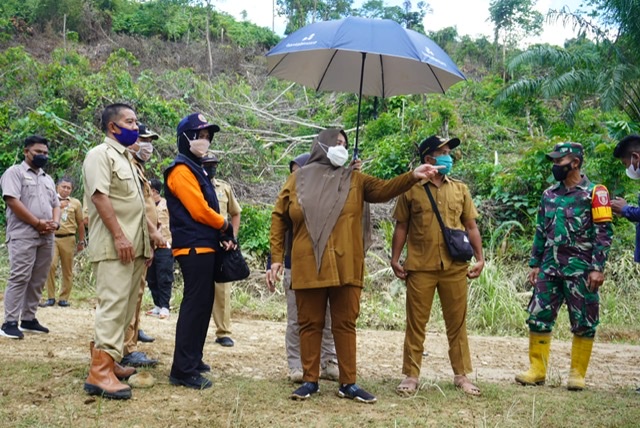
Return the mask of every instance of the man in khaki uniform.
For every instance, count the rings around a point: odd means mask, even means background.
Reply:
[[[240,224],[241,208],[230,185],[225,181],[215,178],[219,161],[215,153],[203,159],[202,164],[215,189],[219,204],[220,211],[220,215],[226,219],[229,218],[236,238],[239,230]],[[215,294],[212,314],[216,327],[216,338],[215,342],[222,346],[229,347],[234,346],[234,342],[231,338],[231,322],[230,317],[231,307],[231,288],[233,283],[215,283]]]
[[[97,304],[95,318],[95,341],[89,373],[83,388],[91,395],[102,395],[107,398],[126,399],[131,398],[131,388],[118,380],[114,373],[114,362],[123,359],[124,333],[135,312],[140,282],[144,272],[145,261],[152,257],[143,193],[127,147],[135,143],[138,137],[137,117],[132,107],[125,104],[113,104],[106,107],[102,114],[102,128],[106,135],[103,143],[93,148],[87,153],[83,166],[83,175],[86,200],[92,201],[88,204],[89,218],[89,236],[88,255],[93,264],[96,283]]]
[[[35,316],[42,291],[53,255],[53,233],[60,228],[59,222],[60,210],[53,180],[42,169],[48,161],[49,141],[39,136],[29,136],[24,143],[24,161],[7,169],[0,179],[2,195],[6,205],[6,242],[9,255],[10,273],[4,296],[4,322],[0,330],[0,336],[16,339],[23,339],[23,331],[38,333],[48,333],[49,329],[39,324]],[[17,324],[21,319],[20,328]]]
[[[418,183],[398,198],[393,216],[396,220],[392,244],[391,266],[396,276],[406,282],[406,326],[402,372],[406,377],[395,390],[401,395],[412,395],[418,390],[426,328],[429,318],[435,292],[439,294],[449,345],[449,358],[454,374],[454,385],[469,395],[480,395],[480,390],[466,377],[472,370],[466,327],[468,278],[477,278],[484,267],[481,238],[475,220],[478,215],[467,186],[460,181],[448,177],[454,161],[450,152],[460,144],[460,139],[443,140],[435,135],[424,140],[419,146],[421,162],[442,168],[433,178]],[[476,261],[470,268],[467,262],[454,261],[448,251],[439,222],[427,193],[427,188],[431,194],[446,228],[466,230]],[[406,241],[408,249],[406,262],[402,265],[398,262]]]
[[[60,223],[60,229],[55,232],[54,254],[46,285],[48,298],[46,302],[42,303],[41,307],[53,306],[55,302],[56,288],[56,273],[59,260],[61,265],[62,275],[62,286],[59,297],[58,305],[62,307],[70,306],[69,299],[73,284],[73,264],[74,254],[83,250],[86,244],[82,205],[79,200],[70,196],[73,189],[73,181],[67,177],[63,177],[58,182],[57,189],[61,212]],[[76,234],[79,236],[76,244]]]
[[[155,204],[149,183],[145,176],[144,165],[150,158],[153,152],[152,141],[158,139],[158,135],[151,131],[143,124],[139,124],[139,137],[137,143],[127,148],[133,156],[131,160],[143,191],[148,228],[150,232],[150,237],[154,247],[166,247],[166,242],[157,228],[158,219]],[[140,328],[140,311],[146,283],[146,274],[148,266],[145,265],[143,274],[140,281],[136,307],[133,317],[125,333],[124,357],[121,362],[124,365],[134,367],[154,367],[159,361],[147,357],[145,353],[137,350],[138,340],[145,342],[153,342],[155,339],[145,334]]]

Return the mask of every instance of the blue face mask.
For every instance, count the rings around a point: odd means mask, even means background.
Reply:
[[[126,128],[119,127],[114,121],[114,125],[122,132],[119,134],[114,134],[114,136],[118,142],[120,142],[123,146],[127,147],[132,145],[138,140],[139,134],[138,130],[133,131]]]
[[[442,155],[435,157],[436,162],[435,165],[438,166],[444,166],[444,168],[440,169],[438,172],[443,175],[447,175],[450,171],[452,167],[453,163],[453,158],[449,155]]]

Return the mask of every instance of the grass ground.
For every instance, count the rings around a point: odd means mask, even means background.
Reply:
[[[468,324],[472,337],[473,379],[483,390],[482,398],[467,397],[452,386],[444,329],[438,303],[434,303],[421,379],[422,389],[412,398],[399,398],[394,392],[400,375],[404,322],[404,285],[392,277],[383,259],[371,259],[358,327],[359,382],[380,399],[375,405],[358,404],[335,397],[336,384],[321,381],[321,394],[306,402],[293,402],[287,397],[295,387],[286,380],[286,363],[283,342],[286,312],[283,293],[269,294],[261,283],[262,277],[258,267],[250,279],[234,286],[232,296],[235,348],[222,348],[213,344],[212,331],[205,349],[206,361],[213,366],[214,388],[202,392],[170,386],[167,377],[172,357],[176,313],[181,299],[181,280],[178,274],[172,302],[173,314],[169,322],[143,317],[143,329],[158,338],[153,345],[141,345],[141,349],[162,362],[158,367],[147,371],[157,380],[153,389],[134,389],[134,398],[126,403],[89,397],[81,390],[89,366],[88,343],[92,336],[94,296],[91,268],[83,256],[77,257],[76,281],[71,308],[45,308],[38,311],[38,318],[53,331],[47,336],[28,336],[24,341],[0,340],[0,427],[292,427],[303,426],[336,427],[368,426],[375,427],[461,426],[552,427],[636,427],[640,418],[640,395],[633,392],[640,384],[640,328],[638,324],[639,292],[637,266],[626,252],[613,258],[601,296],[601,322],[588,377],[588,391],[572,394],[564,388],[570,353],[568,320],[564,309],[558,318],[547,387],[523,388],[513,384],[513,375],[527,367],[526,314],[524,310],[530,294],[524,284],[526,267],[489,259],[481,278],[470,284]],[[0,292],[4,288],[8,274],[5,248],[0,251]],[[145,295],[144,308],[151,307],[151,298]]]
[[[132,400],[120,402],[87,396],[82,387],[89,367],[88,343],[92,336],[93,308],[89,305],[75,305],[71,308],[46,308],[39,311],[39,320],[52,329],[50,335],[27,335],[23,341],[0,339],[0,427],[296,427],[300,426],[329,427],[463,427],[635,427],[640,419],[640,395],[632,391],[640,385],[640,346],[596,342],[585,392],[570,392],[564,387],[569,364],[570,342],[558,340],[553,342],[547,386],[525,388],[514,384],[513,375],[527,366],[527,339],[478,336],[471,337],[472,358],[475,369],[470,378],[482,389],[482,397],[469,397],[454,388],[448,360],[446,336],[430,329],[426,343],[428,354],[424,359],[420,390],[411,398],[401,398],[393,392],[400,379],[403,332],[361,329],[358,335],[358,383],[378,397],[378,404],[368,405],[337,398],[335,382],[321,381],[321,393],[305,402],[291,401],[288,396],[296,386],[288,382],[284,345],[284,323],[240,318],[232,319],[236,347],[224,348],[213,343],[213,328],[209,332],[204,358],[212,367],[213,388],[200,392],[170,385],[167,378],[172,358],[176,316],[164,320],[143,316],[142,324],[146,332],[157,338],[153,344],[140,344],[138,348],[161,361],[157,368],[142,370],[152,375],[156,383],[151,389],[134,388]]]

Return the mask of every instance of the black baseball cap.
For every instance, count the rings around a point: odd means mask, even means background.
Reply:
[[[202,158],[202,164],[211,163],[219,163],[219,161],[218,157],[214,154],[210,154]]]
[[[437,135],[434,135],[427,138],[420,143],[419,150],[421,160],[426,155],[446,145],[448,145],[450,149],[453,149],[460,145],[460,140],[457,138],[453,138],[448,141]]]

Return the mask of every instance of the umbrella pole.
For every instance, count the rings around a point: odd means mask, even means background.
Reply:
[[[365,64],[366,52],[362,52],[362,59],[360,80],[358,102],[357,120],[356,133],[356,140],[354,149],[353,154],[353,158],[354,160],[358,159],[358,149],[359,139],[360,121],[361,111],[362,93],[364,70]]]

